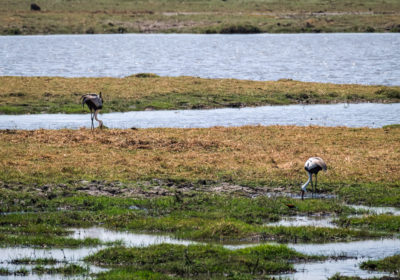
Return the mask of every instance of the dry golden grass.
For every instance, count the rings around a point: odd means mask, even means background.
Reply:
[[[51,77],[20,77],[0,76],[0,97],[6,98],[7,94],[18,92],[26,93],[31,97],[43,99],[48,92],[56,95],[70,98],[74,98],[78,101],[81,93],[104,91],[107,98],[113,99],[117,97],[124,99],[136,99],[156,94],[167,94],[173,92],[183,93],[198,92],[218,93],[220,94],[229,93],[245,95],[258,92],[281,92],[294,93],[313,92],[323,95],[327,95],[334,92],[341,96],[357,93],[361,96],[368,95],[372,95],[378,90],[386,87],[378,86],[369,86],[350,84],[344,85],[338,84],[322,83],[302,82],[289,80],[271,81],[255,81],[231,79],[207,79],[192,77],[174,77],[140,78],[131,77],[121,78],[73,78]],[[400,89],[400,87],[392,87],[396,89]]]
[[[244,182],[298,183],[306,178],[303,165],[309,156],[319,156],[324,158],[328,165],[328,172],[320,176],[324,182],[372,182],[391,183],[400,181],[400,129],[366,129],[277,126],[266,127],[254,126],[236,128],[179,129],[104,130],[93,133],[86,129],[76,130],[0,131],[0,179],[4,181],[53,182],[86,179],[120,180],[124,181],[157,178],[166,178],[190,180],[205,179]]]

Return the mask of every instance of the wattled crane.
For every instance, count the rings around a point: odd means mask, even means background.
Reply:
[[[98,112],[102,109],[103,103],[102,93],[100,91],[99,95],[92,93],[86,94],[81,97],[83,108],[85,104],[86,104],[90,110],[91,114],[91,128],[93,131],[94,127],[94,118],[98,123],[99,121],[99,127],[103,129],[103,122],[97,118],[97,116]]]
[[[313,196],[315,192],[317,184],[317,175],[320,170],[324,170],[325,171],[327,170],[327,166],[323,159],[319,157],[310,157],[306,162],[304,166],[305,169],[308,174],[309,177],[306,183],[302,185],[301,190],[301,195],[302,201],[304,198],[304,193],[306,192],[306,188],[310,182],[313,190]],[[314,175],[315,173],[315,185],[313,185],[312,178],[313,173]]]

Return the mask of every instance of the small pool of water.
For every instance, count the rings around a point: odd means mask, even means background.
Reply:
[[[303,226],[326,227],[329,228],[336,228],[337,226],[331,222],[334,220],[334,216],[306,216],[296,215],[298,216],[284,217],[280,220],[281,221],[265,224],[268,226],[283,226],[287,227],[298,226],[296,227]]]
[[[288,125],[307,126],[311,125],[326,126],[368,127],[375,128],[387,125],[399,123],[400,109],[400,103],[390,104],[366,103],[358,104],[299,105],[248,107],[239,109],[231,108],[204,110],[182,110],[160,111],[141,111],[121,113],[113,113],[103,114],[98,117],[110,128],[148,128],[163,127],[186,128],[201,128],[217,126],[224,126],[229,127],[249,125]],[[91,128],[90,114],[33,114],[31,115],[0,115],[0,129],[22,129],[26,130],[43,129],[77,129],[81,127]]]
[[[125,231],[114,231],[99,227],[93,227],[91,228],[82,228],[72,229],[73,231],[72,235],[69,236],[76,239],[96,238],[104,242],[122,241],[125,246],[132,247],[140,247],[152,245],[166,243],[171,244],[188,245],[196,242],[191,241],[175,239],[167,235],[157,235],[136,233]]]

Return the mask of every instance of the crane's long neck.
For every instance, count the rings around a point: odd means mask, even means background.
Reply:
[[[99,123],[100,128],[104,127],[103,126],[103,122],[97,118],[98,110],[96,110],[94,114],[94,119],[95,117],[96,121],[100,122]]]
[[[306,188],[311,181],[312,179],[312,174],[309,172],[307,172],[309,177],[307,181],[304,185],[302,185],[301,189],[304,191],[306,191]]]

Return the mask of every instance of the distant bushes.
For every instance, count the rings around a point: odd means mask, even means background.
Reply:
[[[244,24],[246,25],[233,25],[212,29],[207,29],[204,33],[211,34],[215,33],[226,34],[251,34],[260,33],[262,32],[260,28],[249,24]]]
[[[152,73],[136,73],[138,74],[134,74],[127,77],[143,78],[159,78],[160,76],[156,74]]]

